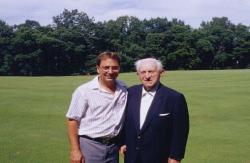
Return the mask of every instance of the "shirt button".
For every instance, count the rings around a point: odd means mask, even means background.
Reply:
[[[141,139],[141,136],[138,136],[137,139]]]

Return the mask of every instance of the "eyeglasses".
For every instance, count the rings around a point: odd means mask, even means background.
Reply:
[[[115,72],[119,72],[120,68],[119,66],[101,66],[100,68],[105,72],[111,71]]]

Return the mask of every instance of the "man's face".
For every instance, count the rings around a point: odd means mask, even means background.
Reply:
[[[152,90],[156,85],[160,79],[160,78],[162,71],[160,71],[157,69],[157,65],[153,62],[148,62],[146,63],[141,65],[138,72],[139,79],[140,79],[145,89],[148,91]]]
[[[108,59],[101,60],[101,62],[99,66],[97,64],[97,71],[99,75],[99,79],[104,82],[106,83],[113,82],[114,82],[114,81],[117,77],[119,73],[120,69],[119,63],[115,60],[110,58],[106,58]]]

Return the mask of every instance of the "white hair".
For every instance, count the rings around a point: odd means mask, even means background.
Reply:
[[[146,59],[141,59],[136,61],[135,64],[136,71],[139,72],[140,67],[145,64],[148,64],[150,62],[156,65],[158,70],[159,71],[163,71],[163,67],[161,61],[154,58],[144,58]]]

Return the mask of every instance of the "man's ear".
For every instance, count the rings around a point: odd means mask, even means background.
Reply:
[[[99,67],[100,66],[96,65],[96,70],[99,75]]]
[[[160,75],[161,77],[165,75],[166,73],[167,72],[163,69],[162,71],[161,69]]]

